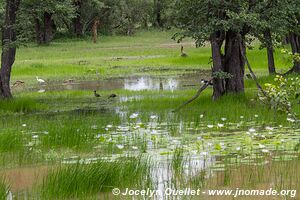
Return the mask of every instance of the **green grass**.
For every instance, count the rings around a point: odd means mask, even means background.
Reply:
[[[84,90],[61,90],[51,91],[47,87],[60,85],[65,79],[86,80],[97,80],[107,78],[140,75],[165,77],[176,76],[201,70],[210,70],[210,58],[211,52],[209,47],[195,48],[191,45],[191,40],[186,40],[184,45],[189,57],[180,58],[180,45],[171,40],[172,31],[162,32],[138,32],[134,37],[108,36],[101,37],[96,45],[89,40],[75,39],[59,39],[47,46],[39,46],[32,44],[18,49],[16,62],[14,66],[12,80],[24,80],[26,85],[13,89],[14,99],[9,101],[0,101],[0,165],[4,167],[17,167],[53,164],[56,168],[45,178],[41,188],[37,188],[38,193],[42,191],[43,199],[65,198],[70,199],[76,198],[83,199],[88,196],[110,191],[111,187],[136,187],[147,186],[148,182],[143,182],[144,176],[150,176],[148,163],[144,163],[140,158],[117,160],[110,162],[106,161],[90,164],[63,164],[68,158],[75,157],[86,159],[110,156],[126,156],[137,153],[165,155],[173,155],[169,168],[176,172],[171,183],[181,187],[180,181],[189,186],[203,186],[205,179],[205,173],[186,179],[182,175],[184,162],[188,159],[185,155],[191,150],[206,151],[203,145],[209,142],[215,143],[213,147],[220,149],[220,142],[224,141],[229,143],[228,152],[220,152],[225,154],[236,153],[235,149],[237,145],[244,147],[246,153],[240,155],[242,159],[248,153],[254,153],[248,149],[253,146],[247,144],[249,137],[244,133],[253,126],[268,137],[264,139],[253,138],[255,147],[262,143],[272,147],[277,146],[291,150],[298,141],[289,140],[289,147],[280,141],[286,134],[293,133],[299,130],[299,125],[288,122],[286,114],[273,111],[258,100],[256,84],[253,80],[245,80],[245,94],[239,95],[228,94],[217,101],[211,101],[212,89],[208,89],[196,100],[178,112],[171,112],[194,95],[198,88],[169,91],[129,91],[124,89],[108,90],[100,90],[101,98],[95,98],[92,91]],[[257,43],[253,50],[248,51],[249,60],[259,78],[261,84],[273,82],[274,76],[268,76],[265,50],[259,50]],[[289,64],[277,50],[274,57],[279,71],[288,69]],[[38,93],[37,90],[43,87],[38,85],[35,76],[39,76],[47,81],[45,93]],[[265,129],[266,126],[275,126],[274,137],[269,135]],[[299,104],[294,104],[294,111],[300,115]],[[112,92],[119,96],[114,99],[107,99]],[[173,140],[180,140],[182,145],[172,145]],[[134,112],[139,114],[137,119],[129,118]],[[202,145],[198,141],[199,135],[204,138]],[[154,149],[148,149],[148,143],[153,143]],[[133,98],[127,101],[120,101],[123,97]],[[224,123],[224,128],[217,127],[218,123]],[[223,136],[228,134],[228,138],[219,137],[218,133]],[[209,124],[215,126],[211,129],[207,129]],[[125,133],[121,128],[129,128]],[[150,58],[146,56],[161,56]],[[226,118],[225,123],[220,118]],[[151,116],[158,116],[154,120]],[[257,176],[253,181],[258,180]]]
[[[5,179],[4,178],[0,176],[0,200],[6,200],[7,196],[7,192],[9,188],[6,183]]]
[[[36,111],[43,108],[43,107],[31,98],[15,98],[17,99],[7,100],[0,100],[0,109],[2,112],[21,113],[31,112]]]
[[[78,164],[67,166],[63,166],[49,173],[49,175],[45,178],[42,186],[43,198],[46,199],[60,198],[65,199],[83,197],[95,194],[99,194],[102,192],[109,192],[114,188],[124,189],[127,188],[137,188],[150,187],[151,184],[147,176],[149,175],[149,168],[148,163],[140,158],[125,158],[118,161],[98,161],[97,163],[86,165],[82,164]]]
[[[38,46],[34,44],[30,44],[26,47],[18,48],[16,61],[12,73],[12,80],[24,80],[26,85],[32,85],[36,84],[35,76],[38,76],[50,82],[57,80],[60,81],[71,78],[85,80],[133,75],[135,74],[139,75],[144,73],[156,75],[183,74],[188,69],[198,70],[211,68],[210,58],[211,56],[211,51],[208,45],[201,48],[195,48],[190,39],[185,40],[185,50],[190,57],[184,58],[180,57],[180,45],[170,39],[176,30],[162,31],[138,32],[134,37],[118,36],[106,36],[100,37],[98,44],[93,44],[91,40],[80,40],[74,39],[58,40],[46,46]],[[263,75],[267,75],[267,58],[265,50],[260,50],[258,44],[254,44],[254,49],[248,51],[249,60],[252,66],[259,76]],[[291,64],[287,62],[279,50],[275,52],[275,61],[278,71],[286,71]],[[157,58],[147,58],[147,56],[161,56]],[[99,76],[95,75],[99,72]]]
[[[24,147],[23,135],[19,132],[13,131],[8,131],[6,130],[5,132],[1,132],[0,135],[0,153],[4,153],[17,152],[21,151]]]

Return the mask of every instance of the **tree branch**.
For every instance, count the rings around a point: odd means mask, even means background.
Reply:
[[[213,79],[211,79],[201,87],[193,97],[184,103],[176,109],[172,112],[176,112],[178,111],[195,100],[199,97],[202,92],[210,85]]]
[[[259,83],[257,78],[252,69],[247,57],[244,52],[244,51],[242,47],[242,42],[240,45],[240,49],[242,57],[244,58],[247,66],[251,75],[251,76],[255,82],[257,87],[262,93],[265,97],[267,97],[267,93],[264,90]]]

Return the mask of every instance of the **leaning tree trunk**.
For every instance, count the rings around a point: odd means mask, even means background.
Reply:
[[[265,31],[264,34],[265,41],[267,41],[267,52],[268,62],[268,66],[269,74],[275,74],[276,72],[274,57],[274,50],[272,40],[272,35],[270,30],[269,29]]]
[[[1,61],[0,82],[0,98],[11,98],[12,96],[10,89],[10,79],[12,66],[15,60],[16,51],[16,47],[14,43],[16,42],[16,31],[15,29],[16,17],[19,6],[21,0],[6,0],[6,6],[5,19],[4,24],[2,30],[2,50]]]
[[[290,41],[292,49],[292,52],[295,54],[300,54],[300,36],[294,33],[291,33],[290,36]],[[300,61],[298,60],[294,60],[294,65],[292,69],[291,68],[290,72],[300,73]]]
[[[221,52],[222,45],[224,38],[222,38],[222,34],[218,32],[217,32],[211,35],[211,42],[212,54],[213,66],[212,71],[213,75],[218,72],[220,72],[224,71],[223,63],[222,62],[222,58],[223,56]],[[225,89],[224,80],[216,77],[214,77],[213,80],[213,100],[217,100],[217,99],[225,94]]]
[[[225,89],[227,93],[243,93],[244,91],[244,81],[245,65],[245,61],[241,53],[240,48],[241,50],[240,45],[243,44],[242,49],[246,48],[245,47],[244,42],[241,42],[242,38],[236,33],[232,31],[228,31],[226,35],[225,50],[225,61],[224,66],[225,72],[226,72],[232,75],[232,78],[226,79]]]

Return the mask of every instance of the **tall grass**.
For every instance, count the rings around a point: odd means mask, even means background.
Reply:
[[[21,133],[16,131],[11,131],[7,130],[9,131],[0,132],[0,153],[17,152],[23,149],[24,146],[23,137]]]
[[[6,183],[6,182],[4,178],[0,176],[0,200],[7,200],[7,196],[9,188]]]
[[[127,158],[116,161],[100,161],[96,163],[87,165],[78,163],[74,165],[62,166],[60,168],[53,171],[45,178],[42,187],[42,194],[45,199],[58,199],[73,198],[98,194],[102,192],[109,192],[114,188],[146,188],[151,186],[151,182],[149,178],[149,168],[148,163],[140,158]]]
[[[6,112],[21,112],[23,113],[35,111],[42,108],[43,107],[31,98],[16,98],[18,99],[4,100],[0,100],[0,110]]]

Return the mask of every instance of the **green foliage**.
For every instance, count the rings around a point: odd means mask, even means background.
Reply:
[[[51,28],[62,32],[66,32],[70,23],[75,16],[75,8],[72,0],[24,0],[21,4],[19,13],[18,18],[18,28],[19,32],[18,35],[18,39],[24,42],[32,40],[37,36],[38,27],[44,26],[49,29],[45,23],[45,19],[44,17],[45,13],[51,14],[51,19],[54,23]]]
[[[226,32],[230,30],[245,35],[249,31],[249,27],[256,27],[261,23],[258,19],[258,14],[252,11],[252,6],[251,1],[244,1],[240,0],[228,1],[206,0],[202,1],[194,0],[186,0],[182,1],[177,1],[176,6],[177,10],[176,15],[176,24],[182,31],[174,36],[180,40],[184,37],[191,37],[195,39],[198,46],[204,45],[206,41],[209,41],[211,36],[214,32]]]
[[[229,79],[233,78],[233,75],[229,73],[221,71],[217,71],[219,72],[214,72],[213,74],[213,78],[222,79]]]
[[[300,62],[300,53],[294,53],[286,49],[282,49],[281,52],[284,56],[284,57],[287,61],[287,62],[291,63],[296,62]]]
[[[277,75],[275,79],[274,80],[274,84],[270,84],[270,83],[265,84],[266,89],[267,97],[263,96],[260,97],[261,100],[266,103],[273,109],[288,113],[289,114],[293,114],[292,107],[292,103],[299,97],[300,93],[300,80],[298,77],[294,78],[285,78],[281,76]]]

